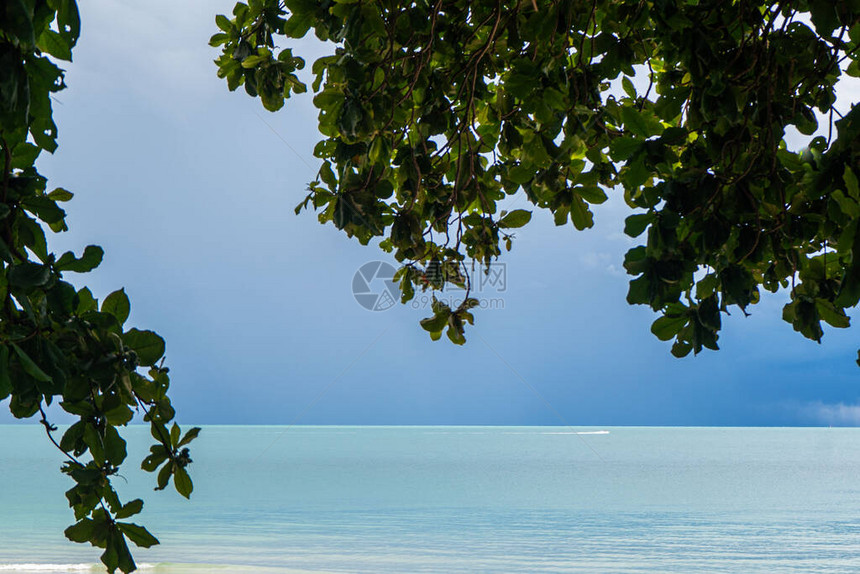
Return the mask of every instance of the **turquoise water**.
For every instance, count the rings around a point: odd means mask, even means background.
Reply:
[[[206,427],[193,448],[195,491],[189,503],[173,492],[152,492],[154,477],[129,466],[121,491],[126,498],[143,496],[147,503],[140,520],[161,539],[162,545],[134,553],[144,571],[163,573],[213,571],[225,574],[267,572],[447,573],[472,572],[859,572],[860,564],[860,431],[853,429],[634,428],[579,429],[588,435],[557,427]],[[93,572],[98,550],[66,542],[61,530],[73,520],[62,492],[70,485],[57,470],[62,460],[37,426],[0,426],[0,572]],[[150,443],[147,428],[130,428],[130,451],[139,461]]]

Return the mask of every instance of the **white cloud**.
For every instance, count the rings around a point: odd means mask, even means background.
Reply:
[[[581,262],[586,268],[595,269],[600,269],[614,276],[625,276],[626,274],[618,265],[620,259],[616,256],[610,253],[602,252],[587,251],[580,254],[579,258]]]
[[[824,403],[819,401],[815,401],[800,406],[798,410],[803,419],[815,424],[833,425],[842,426],[860,426],[860,404],[847,404],[843,402],[837,403]]]

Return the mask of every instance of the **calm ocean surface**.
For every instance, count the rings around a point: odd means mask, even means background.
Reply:
[[[153,492],[154,477],[128,465],[121,493],[127,499],[140,496],[148,501],[139,520],[161,539],[162,545],[134,553],[143,572],[168,573],[215,571],[223,574],[277,572],[446,573],[469,572],[860,572],[860,429],[633,428],[577,429],[583,435],[561,427],[207,427],[192,448],[195,491],[189,503],[173,492]],[[67,542],[61,532],[73,519],[63,494],[70,482],[57,471],[62,459],[36,426],[0,426],[0,572],[95,572],[100,550]],[[129,430],[131,460],[141,460],[149,447],[148,429],[139,426]]]

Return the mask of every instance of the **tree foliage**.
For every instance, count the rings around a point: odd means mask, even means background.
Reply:
[[[528,223],[528,211],[499,212],[501,200],[522,192],[534,206],[551,210],[557,224],[583,229],[593,226],[592,206],[607,200],[607,192],[621,193],[633,212],[627,219],[624,232],[643,241],[626,254],[624,267],[632,275],[627,300],[661,313],[651,329],[661,340],[675,340],[671,352],[678,356],[716,348],[722,315],[734,305],[745,314],[765,290],[790,292],[782,317],[804,336],[821,341],[823,322],[840,329],[850,325],[846,311],[860,300],[860,166],[860,112],[854,104],[844,118],[834,106],[836,85],[843,75],[859,76],[860,0],[522,0],[514,2],[495,0],[253,0],[236,4],[232,17],[218,16],[211,45],[223,47],[217,69],[232,91],[240,86],[275,112],[291,94],[307,91],[295,72],[305,65],[288,44],[312,31],[333,50],[312,64],[314,98],[323,139],[313,151],[323,164],[300,209],[312,207],[320,217],[365,244],[375,239],[402,264],[398,275],[404,303],[419,289],[439,290],[451,283],[470,289],[469,259],[485,265],[511,247],[512,230]],[[456,310],[438,301],[432,317],[421,322],[435,340],[444,332],[460,344],[475,301],[467,296]],[[807,136],[807,147],[792,151],[784,139],[791,128]]]
[[[103,549],[102,560],[110,571],[136,569],[126,541],[147,548],[159,542],[143,527],[126,520],[142,511],[142,499],[122,502],[112,484],[127,456],[126,442],[118,432],[141,410],[156,442],[141,467],[157,474],[157,489],[166,488],[172,476],[175,488],[187,498],[193,489],[186,467],[191,461],[186,445],[198,435],[197,427],[183,435],[173,420],[174,411],[167,393],[169,385],[168,369],[162,366],[165,343],[155,332],[126,327],[131,305],[123,289],[112,293],[99,304],[87,287],[77,288],[65,278],[70,273],[87,273],[99,265],[104,254],[99,246],[87,246],[79,256],[69,251],[58,256],[50,251],[44,229],[59,232],[66,231],[65,213],[60,204],[70,200],[73,194],[61,187],[48,191],[46,179],[37,172],[35,162],[42,151],[56,151],[57,128],[52,117],[52,95],[65,88],[63,72],[54,61],[70,59],[81,28],[75,0],[5,0],[0,7],[0,228],[0,400],[8,399],[12,414],[20,419],[39,416],[49,438],[66,457],[62,470],[75,484],[66,494],[76,522],[64,532],[71,541],[86,542]],[[80,418],[57,439],[44,409],[56,399],[63,410]]]

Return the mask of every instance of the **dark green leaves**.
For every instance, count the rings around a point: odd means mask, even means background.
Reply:
[[[125,459],[127,455],[126,445],[126,441],[120,437],[116,427],[109,425],[105,427],[104,442],[104,450],[106,461],[114,466],[119,466]]]
[[[72,199],[72,193],[60,187],[48,192],[46,179],[37,172],[35,161],[56,149],[57,127],[52,118],[53,95],[66,87],[55,59],[69,60],[81,29],[75,0],[6,0],[0,6],[0,159],[0,182],[0,401],[7,399],[11,413],[21,419],[44,413],[44,407],[58,401],[65,412],[79,419],[56,440],[57,427],[44,418],[40,421],[65,460],[62,470],[74,484],[65,494],[77,522],[64,531],[70,540],[103,548],[102,561],[109,571],[132,572],[136,567],[126,540],[147,548],[158,542],[144,527],[120,521],[142,512],[143,500],[137,499],[123,505],[111,482],[130,453],[120,430],[140,411],[146,420],[164,430],[176,414],[167,395],[169,384],[167,369],[153,366],[145,376],[138,368],[161,361],[165,342],[154,332],[130,328],[124,335],[121,328],[130,315],[130,303],[123,290],[113,292],[99,306],[88,287],[75,288],[61,277],[64,272],[86,273],[98,266],[104,256],[101,247],[87,246],[80,257],[69,251],[58,257],[50,252],[46,231],[66,232],[65,212],[58,204]],[[192,489],[187,467],[192,462],[187,445],[200,430],[192,429],[185,437],[157,436],[155,449],[161,449],[168,477],[176,473],[177,489],[187,497]],[[262,60],[248,73],[263,94],[269,87],[300,90],[298,78],[278,75],[301,67],[302,61],[282,52],[277,64]]]
[[[688,318],[682,315],[673,317],[667,316],[660,317],[652,324],[651,331],[657,338],[663,341],[667,341],[675,337],[688,322]]]
[[[121,326],[128,318],[130,311],[130,303],[128,298],[123,289],[111,293],[106,297],[102,304],[101,311],[113,315]]]
[[[9,347],[4,345],[0,347],[0,401],[1,401],[8,397],[13,389],[10,374],[9,351]]]
[[[81,24],[77,3],[73,0],[60,0],[56,2],[57,8],[57,22],[60,35],[66,40],[70,48],[74,47],[79,36]]]
[[[192,441],[197,438],[201,430],[199,427],[194,427],[188,431],[179,441],[174,443],[176,447],[182,447],[188,444]],[[175,428],[179,428],[177,425]]]
[[[120,522],[118,522],[117,525],[120,531],[130,540],[136,545],[140,547],[147,548],[159,544],[159,541],[143,527],[136,524]]]
[[[631,4],[599,0],[581,10],[570,3],[550,3],[536,11],[527,4],[451,1],[439,15],[435,3],[364,3],[293,0],[261,18],[265,3],[237,4],[233,19],[219,16],[212,43],[222,47],[218,73],[233,90],[242,84],[270,110],[280,106],[286,92],[268,89],[264,72],[274,56],[275,37],[302,37],[311,29],[332,51],[312,65],[321,140],[313,152],[324,164],[299,209],[318,209],[320,218],[367,245],[373,238],[407,268],[494,261],[516,238],[505,229],[520,229],[529,222],[526,208],[499,214],[503,200],[515,194],[552,213],[555,224],[587,229],[595,224],[591,206],[606,200],[606,190],[619,189],[632,211],[623,230],[643,243],[624,263],[632,277],[627,301],[648,306],[666,317],[653,325],[658,337],[675,340],[672,353],[679,356],[717,347],[720,314],[736,306],[743,312],[759,301],[761,287],[773,293],[792,284],[793,308],[785,317],[808,337],[821,338],[820,321],[840,328],[860,296],[860,248],[857,244],[860,197],[856,175],[860,121],[857,106],[828,129],[840,70],[858,76],[858,8],[823,0],[804,3],[721,2],[708,0]],[[460,345],[467,317],[439,308],[421,324],[435,340],[444,333]],[[422,282],[420,274],[401,275],[402,301],[411,300],[416,288],[437,291],[448,281]],[[796,154],[782,138],[791,125],[808,137],[808,150]]]
[[[41,369],[26,352],[13,342],[12,347],[18,357],[19,363],[24,372],[25,372],[37,381],[44,382],[51,382],[52,378]]]
[[[151,424],[151,434],[159,440],[162,444],[151,446],[150,455],[144,459],[141,468],[149,472],[153,472],[161,466],[157,476],[157,490],[162,490],[166,488],[172,475],[174,482],[174,487],[182,496],[189,498],[194,488],[186,467],[191,463],[188,448],[183,448],[199,435],[201,429],[196,426],[182,435],[179,425],[174,424],[168,433],[166,426],[154,420]],[[154,419],[152,410],[149,419]]]
[[[8,272],[8,280],[11,287],[28,288],[42,287],[48,284],[51,278],[50,267],[36,263],[24,262],[11,267]]]
[[[653,213],[646,213],[642,214],[635,214],[627,217],[625,223],[624,232],[631,237],[637,237],[642,234],[649,225],[654,221],[655,217]]]
[[[502,228],[519,228],[524,226],[531,220],[532,214],[528,210],[517,209],[503,216],[499,221],[498,225]]]
[[[141,464],[141,468],[148,472],[152,472],[158,468],[168,457],[168,451],[163,445],[154,445],[151,449],[151,454],[146,457]]]
[[[90,542],[93,536],[94,526],[94,521],[88,518],[84,518],[75,524],[67,528],[64,533],[67,538],[73,542],[82,543]]]
[[[14,38],[20,43],[31,47],[35,42],[33,19],[34,13],[33,4],[24,0],[6,0],[4,3],[4,10],[0,18],[0,28],[5,33]]]
[[[123,342],[136,352],[141,365],[146,366],[152,366],[163,356],[165,349],[165,342],[160,336],[151,331],[133,328],[123,335]]]
[[[216,24],[218,28],[225,32],[230,32],[235,30],[235,26],[231,23],[229,19],[223,15],[217,15],[215,19]]]
[[[67,38],[52,30],[46,29],[39,38],[38,43],[40,49],[44,52],[62,60],[71,61],[72,57],[71,52],[71,45]]]
[[[144,504],[143,500],[139,499],[136,499],[124,505],[120,510],[116,512],[115,518],[119,519],[123,519],[128,518],[141,512]]]
[[[0,119],[6,129],[14,129],[26,126],[30,102],[30,87],[27,72],[20,57],[20,53],[10,44],[3,41],[0,45]],[[25,0],[11,0],[11,5],[21,4]]]
[[[81,257],[77,259],[72,252],[66,252],[58,259],[54,266],[56,270],[61,272],[66,271],[81,273],[86,273],[97,267],[101,263],[104,253],[102,247],[91,245],[86,247]]]
[[[189,475],[185,468],[177,467],[174,472],[174,482],[177,492],[186,498],[190,498],[193,489],[193,485]]]
[[[646,138],[652,135],[650,127],[642,113],[631,107],[627,106],[621,108],[621,112],[622,120],[626,129],[630,131],[635,136],[642,138]]]
[[[437,340],[440,338],[443,331],[447,325],[451,312],[449,307],[440,305],[438,309],[434,310],[434,314],[431,318],[422,319],[420,322],[422,328],[430,333],[432,339]]]
[[[421,327],[426,330],[434,341],[440,339],[443,331],[447,334],[448,339],[455,344],[461,345],[466,342],[464,331],[465,323],[473,324],[474,319],[469,310],[478,304],[477,300],[470,298],[465,299],[457,309],[452,309],[446,304],[434,298],[432,306],[434,316],[421,320]]]
[[[63,188],[58,187],[49,193],[48,196],[51,200],[63,202],[69,201],[73,198],[73,194],[69,191]]]

